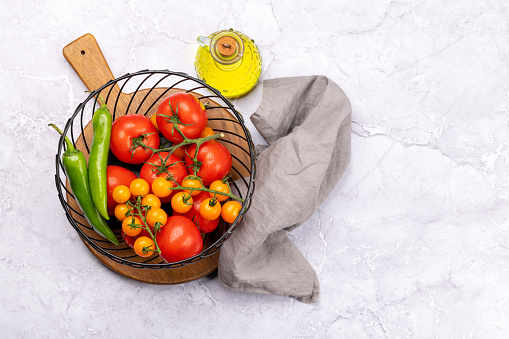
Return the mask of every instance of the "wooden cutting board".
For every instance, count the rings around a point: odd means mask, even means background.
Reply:
[[[194,263],[179,268],[163,269],[153,269],[135,268],[117,262],[98,252],[90,245],[84,241],[89,250],[103,263],[112,270],[122,275],[139,281],[158,284],[174,284],[183,283],[195,280],[215,272],[218,265],[219,251]],[[115,79],[94,36],[90,34],[86,34],[63,48],[63,54],[89,90],[93,91],[99,88],[111,80]],[[115,85],[110,95],[115,98],[119,94],[119,99],[116,105],[116,116],[125,114],[131,101],[133,94],[120,93],[119,86]],[[73,218],[81,223],[87,223],[76,211],[80,210],[73,198],[68,195],[67,200],[71,208],[71,214]],[[76,142],[76,148],[83,150],[83,137],[91,141],[92,130],[90,122]],[[109,100],[108,105],[111,112],[113,103]],[[154,92],[153,96],[157,96],[161,92]],[[168,95],[179,90],[171,90]],[[88,158],[88,152],[84,152],[86,157]]]

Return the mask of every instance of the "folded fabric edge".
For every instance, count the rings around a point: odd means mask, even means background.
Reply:
[[[241,285],[233,286],[224,281],[223,280],[221,275],[218,275],[218,279],[222,285],[233,291],[238,292],[258,294],[271,295],[278,295],[283,297],[286,296],[293,298],[303,303],[317,303],[319,295],[318,285],[318,281],[316,275],[314,279],[314,286],[316,286],[310,294],[303,295],[299,295],[279,294],[261,289],[251,288],[246,287]]]

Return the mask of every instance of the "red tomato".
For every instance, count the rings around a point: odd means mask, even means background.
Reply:
[[[165,225],[157,235],[156,238],[158,245],[161,251],[160,255],[163,260],[169,263],[175,262],[187,259],[200,253],[203,248],[203,243],[200,232],[194,223],[186,217],[182,216],[170,216]]]
[[[198,227],[201,233],[209,233],[215,230],[219,223],[219,218],[212,220],[208,220],[202,217],[199,212],[201,204],[204,200],[210,198],[209,193],[202,190],[199,195],[193,197],[193,204],[191,210],[184,214],[181,214],[174,211],[173,210],[172,215],[181,215],[185,216],[194,222]]]
[[[188,146],[189,145],[183,145],[185,146],[180,146],[180,147],[174,150],[172,154],[176,155],[177,156],[182,159],[184,158],[186,150]]]
[[[220,143],[213,140],[211,140],[202,144],[199,148],[197,160],[202,163],[197,175],[202,178],[204,186],[208,187],[214,180],[220,180],[230,171],[232,164],[232,156],[226,147]],[[193,174],[193,160],[196,150],[196,144],[192,144],[188,149],[185,158],[185,164],[188,169],[189,174]]]
[[[160,152],[155,154],[149,159],[146,162],[142,167],[140,171],[140,178],[142,178],[148,182],[150,189],[151,194],[152,192],[152,184],[156,177],[167,177],[170,173],[176,181],[181,184],[183,180],[188,174],[184,164],[180,158],[173,154],[169,154],[169,152]],[[171,191],[173,192],[168,196],[160,199],[162,203],[169,203],[175,191]]]
[[[191,94],[182,92],[178,92],[169,96],[162,101],[158,108],[156,121],[158,126],[165,138],[175,143],[179,143],[183,141],[181,134],[177,130],[173,128],[173,123],[169,117],[177,115],[180,122],[178,126],[180,130],[187,138],[194,139],[198,138],[208,123],[208,119],[206,110],[202,103],[197,98]]]
[[[136,174],[125,168],[119,166],[111,165],[107,167],[107,207],[109,215],[114,215],[114,210],[117,204],[113,199],[112,194],[113,190],[119,185],[124,185],[129,187],[132,181],[137,178]]]
[[[154,148],[158,148],[160,144],[160,138],[158,132],[150,120],[147,116],[131,114],[133,115],[125,115],[118,118],[112,124],[110,148],[116,158],[125,163],[140,164],[147,160],[152,154],[152,152],[139,146],[132,150],[130,149],[133,145],[133,139],[138,139],[148,146]],[[144,137],[141,135],[146,134]]]
[[[121,235],[123,240],[129,247],[134,248],[134,244],[137,238],[137,236],[130,236],[124,233],[123,229],[121,229]]]

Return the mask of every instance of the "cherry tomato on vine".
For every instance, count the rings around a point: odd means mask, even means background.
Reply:
[[[146,162],[142,167],[140,171],[140,177],[146,180],[151,188],[152,187],[154,180],[159,177],[165,178],[171,175],[172,178],[179,184],[181,184],[184,177],[188,175],[182,159],[172,153],[166,152],[160,152],[155,154],[149,159]],[[175,192],[170,190],[168,194],[164,196],[157,195],[161,198],[161,202],[162,204],[170,202],[172,194]],[[175,184],[170,180],[171,188]],[[155,193],[152,188],[151,192]]]
[[[228,223],[233,223],[239,214],[240,210],[241,210],[242,206],[239,202],[235,201],[227,201],[223,206],[221,210],[221,215],[222,219]]]
[[[160,144],[160,138],[158,132],[147,116],[134,114],[130,114],[119,117],[112,123],[110,148],[116,158],[123,162],[133,164],[140,164],[150,158],[153,152],[140,146],[133,148],[133,142],[139,141],[152,148],[158,148]]]
[[[203,185],[200,179],[192,176],[186,176],[182,182],[181,186],[183,187],[194,188],[203,188]],[[195,190],[191,191],[190,189],[188,190],[182,190],[185,192],[189,194],[190,192],[193,197],[199,194],[200,194],[201,190]]]
[[[163,260],[169,263],[175,262],[187,259],[200,253],[203,248],[203,241],[200,232],[194,223],[189,218],[182,216],[171,216],[168,219],[166,224],[156,236],[157,243],[161,251],[160,256]]]
[[[171,201],[171,205],[174,211],[178,212],[179,213],[184,213],[188,212],[191,208],[193,203],[193,198],[186,193],[181,191],[179,192],[178,192],[172,197]]]
[[[183,141],[183,136],[174,128],[175,116],[179,119],[178,127],[185,136],[190,139],[197,139],[208,123],[208,119],[206,110],[202,103],[192,94],[183,92],[178,92],[166,97],[160,104],[158,108],[156,122],[165,138],[175,143],[179,143]]]
[[[148,257],[152,255],[156,249],[154,241],[150,238],[146,236],[142,236],[137,239],[136,240],[134,244],[134,250],[136,254],[142,257]]]
[[[201,204],[199,212],[202,217],[208,220],[214,220],[218,218],[220,216],[221,212],[221,204],[216,200],[212,198],[206,198]]]
[[[212,220],[208,220],[202,217],[199,212],[201,205],[204,200],[209,198],[209,192],[201,191],[199,195],[193,197],[193,204],[191,209],[187,212],[185,214],[181,214],[175,211],[173,211],[172,215],[182,215],[188,217],[199,229],[201,233],[209,233],[215,230],[219,223],[219,218]]]
[[[208,187],[213,181],[222,179],[230,171],[232,164],[232,156],[226,147],[220,143],[213,140],[209,140],[201,145],[198,150],[197,161],[201,163],[201,166],[197,173],[197,176],[201,177],[204,185]],[[196,151],[196,144],[192,144],[188,149],[185,158],[185,164],[190,174],[194,173],[193,159]]]
[[[214,180],[209,187],[210,190],[218,191],[224,193],[231,193],[229,186],[221,180]],[[215,197],[218,201],[222,202],[228,199],[228,196],[217,194],[210,192],[209,193],[210,197],[213,198]]]
[[[172,182],[168,180],[167,181],[165,177],[157,177],[152,183],[152,190],[155,195],[160,198],[168,197],[168,196],[173,192],[169,189],[173,187],[173,186]]]
[[[150,187],[147,181],[141,178],[134,179],[131,183],[129,188],[133,196],[137,197],[138,196],[144,196],[148,194],[150,189]]]
[[[107,177],[108,205],[108,215],[114,215],[114,210],[117,204],[113,199],[112,193],[115,188],[119,185],[124,185],[128,187],[133,180],[137,178],[136,174],[125,168],[118,166],[113,165],[109,165],[107,168]]]
[[[207,128],[206,126],[200,135],[199,138],[202,138],[214,135],[215,133],[212,128],[211,128],[207,126]]]
[[[112,194],[113,200],[118,203],[124,203],[130,199],[131,195],[131,193],[128,186],[123,185],[119,185],[113,190]]]
[[[126,217],[126,213],[130,212],[129,211],[129,206],[125,203],[121,203],[116,206],[114,212],[115,216],[119,221],[123,221]]]
[[[125,218],[122,223],[122,229],[126,235],[132,236],[136,236],[139,235],[142,229],[142,224],[139,218],[134,216],[130,216],[130,217]],[[137,225],[135,226],[130,226],[132,225]]]
[[[148,194],[144,196],[141,201],[141,205],[144,205],[152,207],[161,207],[161,200],[154,194]]]
[[[158,222],[163,225],[166,224],[167,218],[168,218],[167,214],[163,209],[155,207],[153,207],[147,212],[146,216],[146,220],[149,226],[154,227],[156,223],[157,222]]]

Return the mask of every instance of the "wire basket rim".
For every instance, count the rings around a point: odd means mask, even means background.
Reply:
[[[67,121],[63,130],[63,135],[59,137],[56,159],[56,167],[55,182],[59,199],[64,210],[67,218],[70,223],[84,241],[99,253],[116,262],[136,268],[151,269],[168,269],[179,268],[197,262],[203,258],[208,257],[216,253],[225,241],[240,224],[244,215],[246,214],[251,204],[252,195],[254,191],[256,170],[255,159],[255,150],[250,132],[245,125],[242,115],[237,111],[232,103],[227,99],[216,89],[206,84],[203,80],[190,76],[186,73],[167,70],[153,70],[145,69],[132,73],[127,73],[109,81],[102,86],[95,90],[90,92],[87,98],[77,106],[73,114]],[[250,163],[250,173],[246,193],[239,216],[235,220],[216,241],[196,255],[187,259],[176,262],[168,263],[164,262],[160,263],[145,263],[135,262],[115,255],[101,247],[88,236],[84,232],[73,217],[66,199],[64,193],[75,195],[68,191],[65,185],[61,180],[61,173],[67,178],[61,162],[62,155],[64,148],[65,138],[70,130],[71,138],[74,145],[76,144],[72,126],[75,118],[90,100],[94,100],[94,110],[96,105],[95,96],[100,93],[106,88],[114,85],[125,79],[128,79],[120,89],[117,99],[123,93],[122,89],[130,78],[147,74],[166,74],[169,76],[175,75],[185,79],[180,82],[189,80],[198,82],[201,86],[188,90],[183,90],[173,86],[169,87],[187,92],[191,92],[200,88],[206,88],[215,94],[215,96],[205,96],[209,98],[216,97],[222,100],[228,106],[220,108],[229,109],[236,119],[242,129],[249,149]],[[111,89],[104,101],[108,102],[111,93]],[[83,121],[81,121],[81,133],[83,133]],[[140,88],[138,87],[135,91],[130,93],[136,93]],[[114,118],[115,113],[112,112]]]

